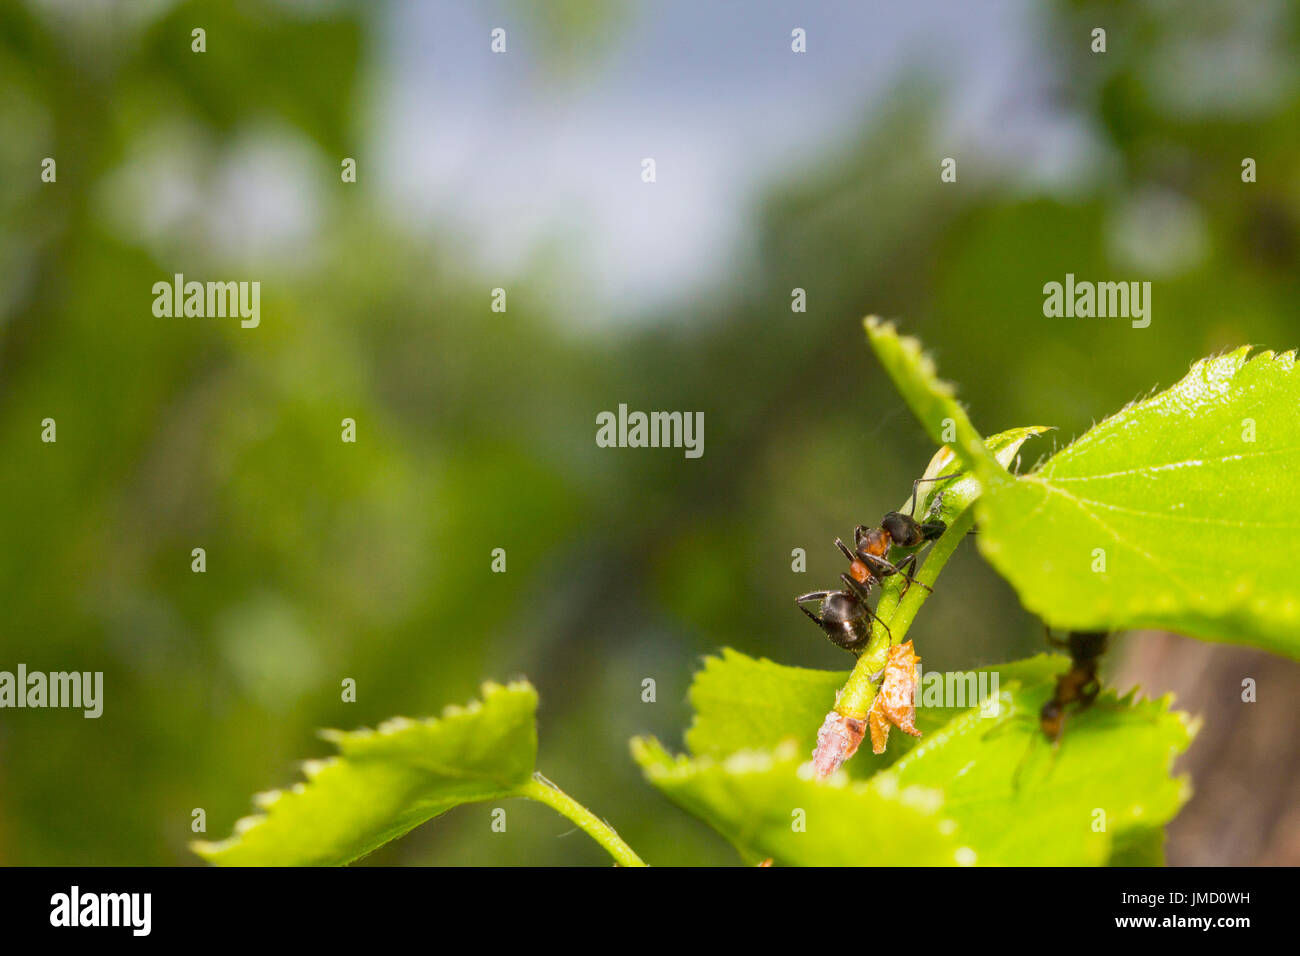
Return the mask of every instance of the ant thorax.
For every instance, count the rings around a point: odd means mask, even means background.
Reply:
[[[859,550],[875,557],[884,557],[888,552],[893,542],[888,532],[879,528],[868,530],[858,538],[856,543]]]

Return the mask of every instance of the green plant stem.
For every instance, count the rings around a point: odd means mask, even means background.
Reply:
[[[530,781],[518,789],[518,794],[546,805],[570,820],[606,850],[620,866],[642,867],[647,865],[618,835],[611,827],[544,777],[538,772]]]
[[[873,625],[872,637],[867,649],[860,657],[836,704],[835,711],[840,715],[864,720],[877,692],[874,679],[884,667],[890,642],[878,620]],[[887,622],[893,645],[901,644],[911,624],[930,592],[925,588],[914,585],[904,589],[901,580],[882,595],[877,614]],[[974,509],[968,507],[933,545],[916,577],[917,582],[932,586],[945,564],[974,525]]]

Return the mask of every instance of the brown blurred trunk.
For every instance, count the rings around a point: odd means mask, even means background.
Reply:
[[[1168,828],[1167,858],[1170,865],[1300,865],[1300,742],[1295,731],[1300,720],[1300,664],[1260,651],[1203,642],[1160,632],[1133,632],[1121,641],[1122,654],[1112,685],[1121,692],[1136,684],[1147,698],[1174,692],[1176,707],[1201,718],[1201,729],[1189,750],[1175,763],[1176,772],[1191,774],[1193,797]],[[1243,702],[1243,680],[1254,679],[1256,703]]]

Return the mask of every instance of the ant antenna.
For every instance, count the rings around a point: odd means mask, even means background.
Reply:
[[[908,512],[909,516],[915,517],[915,509],[917,501],[918,484],[925,482],[936,482],[958,477],[963,473],[955,472],[946,475],[942,475],[930,478],[920,478],[913,481],[913,489],[911,497],[911,503]]]

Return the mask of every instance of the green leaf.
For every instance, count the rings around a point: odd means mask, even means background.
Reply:
[[[1300,481],[1300,376],[1294,371],[1294,355],[1263,352],[1249,359],[1247,348],[1198,362],[1180,383],[1101,422],[1030,475],[1015,479],[985,470],[980,475],[987,488],[977,507],[980,550],[1017,590],[1026,606],[1056,626],[1074,629],[1161,628],[1210,639],[1253,645],[1300,658]]]
[[[982,485],[973,472],[962,469],[960,458],[951,447],[945,446],[934,454],[922,477],[925,481],[917,486],[917,496],[914,504],[910,498],[899,506],[899,510],[912,514],[942,518],[950,525],[954,524],[981,493]],[[1016,459],[1021,447],[1026,440],[1051,429],[1046,426],[1027,426],[1008,430],[984,440],[984,446],[1000,466],[1008,469]],[[892,626],[894,616],[905,591],[906,580],[901,574],[884,579],[876,612]],[[890,559],[900,562],[907,551],[895,548]],[[917,607],[925,598],[919,591],[912,600]],[[945,475],[952,476],[942,481],[932,481]]]
[[[632,741],[632,753],[650,781],[676,803],[703,819],[736,846],[746,862],[755,863],[770,857],[779,865],[823,865],[934,866],[977,862],[975,853],[959,841],[954,824],[941,813],[941,796],[934,791],[918,787],[900,788],[890,774],[879,774],[868,783],[852,782],[842,775],[818,782],[798,771],[802,759],[793,743],[771,752],[741,752],[721,761],[710,758],[671,757],[655,739],[639,738]]]
[[[918,486],[915,514],[925,515],[936,496],[942,493],[941,506],[937,514],[949,522],[971,505],[981,492],[980,482],[972,472],[962,469],[959,459],[951,447],[945,446],[935,453],[922,476],[925,481]],[[1011,429],[985,439],[984,444],[1003,468],[1010,469],[1024,442],[1030,438],[1051,430],[1051,426],[1026,426]],[[931,481],[944,475],[955,475],[944,481]],[[910,498],[899,509],[904,510],[911,506]]]
[[[1129,406],[1094,427],[1029,475],[1013,476],[986,450],[970,421],[915,340],[899,337],[893,327],[868,319],[868,339],[919,420],[936,438],[943,419],[950,418],[957,437],[951,448],[975,474],[984,489],[975,504],[981,552],[1016,589],[1024,605],[1056,627],[1081,630],[1162,628],[1210,639],[1254,645],[1300,658],[1300,585],[1293,569],[1300,563],[1300,482],[1300,383],[1292,353],[1262,352],[1250,359],[1247,348],[1199,361],[1177,386]]]
[[[955,440],[948,443],[969,469],[977,462],[1000,467],[963,409],[955,400],[955,389],[951,384],[940,379],[932,361],[923,351],[920,342],[914,338],[899,336],[895,327],[874,317],[868,317],[865,322],[868,339],[884,368],[930,437],[939,445],[945,444],[945,433],[951,430]]]
[[[537,744],[535,721],[537,694],[527,682],[506,685],[484,684],[482,702],[447,709],[440,719],[395,718],[372,730],[322,732],[340,750],[338,755],[304,764],[307,780],[288,791],[273,791],[253,798],[264,813],[238,821],[233,835],[222,842],[195,842],[191,848],[210,862],[223,865],[342,865],[359,858],[435,816],[461,804],[517,795],[532,780]]]
[[[836,701],[836,695],[848,677],[848,671],[822,671],[782,665],[765,658],[756,659],[730,648],[723,648],[721,657],[706,656],[703,669],[695,674],[688,697],[695,713],[685,743],[691,755],[722,758],[743,750],[770,750],[792,739],[800,753],[812,754],[819,726]],[[1044,655],[1019,662],[974,670],[974,674],[998,672],[1000,681],[1025,680],[1043,684],[1061,669],[1063,658]],[[917,739],[903,734],[892,734],[885,754],[875,755],[866,746],[844,767],[853,777],[865,777],[892,763],[917,744]],[[925,736],[938,730],[968,708],[918,706],[915,723]]]
[[[723,648],[721,657],[705,657],[704,668],[695,674],[688,697],[695,712],[685,743],[691,755],[721,758],[746,750],[766,751],[793,740],[798,752],[809,756],[815,747],[818,730],[849,676],[848,671],[820,671],[779,664],[765,658],[755,659],[730,648]],[[844,768],[852,777],[864,778],[893,762],[915,743],[915,738],[895,733],[885,754],[876,755],[866,746]],[[941,728],[958,710],[922,709],[917,710],[917,726],[924,734]]]
[[[982,716],[979,709],[927,706],[923,686],[915,721],[924,734],[919,742],[900,734],[891,735],[888,751],[877,758],[864,748],[845,767],[849,777],[876,780],[890,763],[894,786],[917,786],[943,794],[943,816],[959,823],[960,842],[976,851],[978,862],[1025,865],[1047,863],[1095,866],[1112,858],[1143,866],[1159,860],[1159,831],[1187,798],[1187,782],[1169,776],[1170,761],[1188,745],[1194,729],[1184,714],[1169,712],[1167,701],[1136,701],[1103,694],[1090,710],[1069,714],[1061,744],[1053,750],[1039,728],[1036,716],[1069,659],[1045,654],[974,672],[997,675],[1000,716]],[[808,760],[819,724],[845,674],[790,667],[725,649],[721,658],[708,658],[692,685],[690,700],[697,711],[686,741],[695,761],[684,758],[673,763],[698,769],[708,781],[675,791],[655,780],[676,801],[715,826],[744,852],[753,846],[735,835],[738,824],[725,802],[740,799],[716,779],[730,755],[780,749],[796,763]],[[1093,831],[1098,808],[1105,812],[1106,831]],[[757,851],[775,856],[772,843]]]
[[[1144,838],[1140,832],[1163,826],[1176,814],[1191,792],[1187,780],[1169,775],[1173,759],[1189,745],[1196,727],[1184,714],[1169,711],[1169,699],[1139,701],[1104,693],[1088,710],[1070,713],[1059,746],[1053,749],[1037,725],[1037,712],[1052,693],[1054,681],[1027,676],[1065,668],[1064,657],[1042,655],[1018,664],[1019,679],[1000,681],[1001,715],[991,718],[977,709],[962,714],[897,761],[892,769],[901,784],[943,789],[945,812],[959,823],[963,838],[979,851],[982,861],[1006,865],[1099,865],[1107,862],[1114,848],[1131,854]]]
[[[849,671],[823,671],[781,665],[767,659],[755,659],[725,647],[721,657],[706,656],[703,669],[695,674],[688,696],[695,716],[686,736],[686,745],[693,755],[722,758],[742,750],[771,750],[793,736],[802,752],[811,753],[822,720],[834,704],[836,693],[848,678]]]

